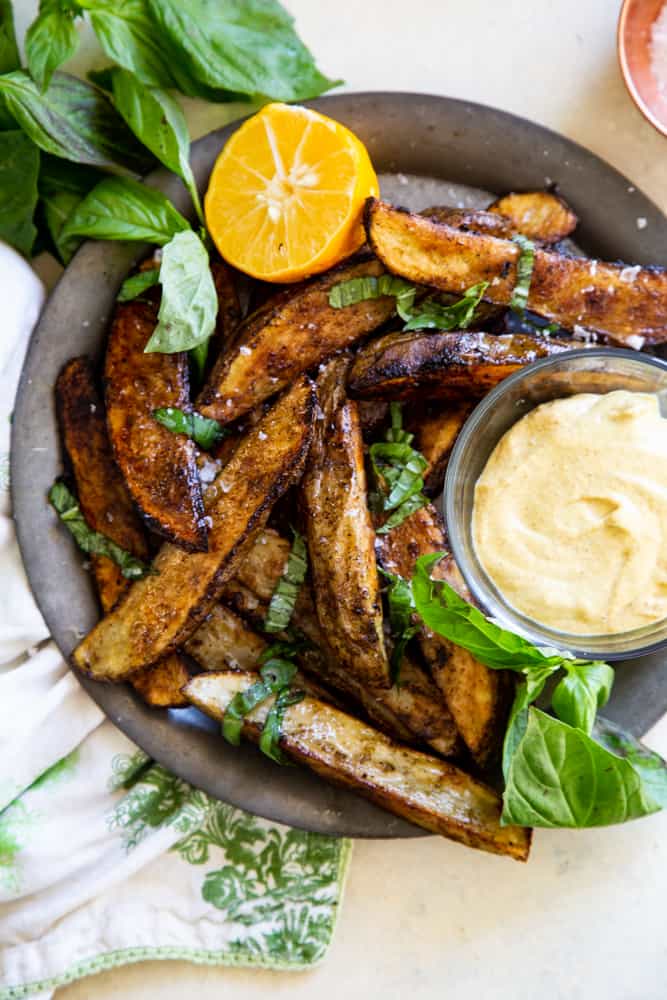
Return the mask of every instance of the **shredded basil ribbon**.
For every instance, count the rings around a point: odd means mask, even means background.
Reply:
[[[301,701],[305,696],[305,691],[285,688],[278,693],[265,721],[259,744],[261,751],[278,763],[284,765],[290,763],[280,748],[280,740],[284,715],[287,708]]]
[[[388,604],[391,633],[395,643],[391,657],[390,664],[393,683],[400,686],[400,669],[407,644],[419,630],[419,626],[413,623],[413,617],[415,610],[410,581],[379,568],[380,573],[390,582],[386,592]]]
[[[370,276],[351,279],[333,286],[329,294],[329,304],[336,309],[385,296],[394,296],[396,300],[396,311],[405,324],[404,330],[437,329],[444,331],[467,328],[473,319],[476,308],[488,286],[488,282],[481,282],[467,289],[461,299],[449,305],[442,305],[430,296],[415,306],[415,300],[420,287],[386,273],[378,277]]]
[[[230,432],[216,420],[211,418],[207,418],[196,412],[187,413],[180,408],[172,407],[155,409],[152,416],[163,426],[173,433],[180,433],[185,434],[204,450],[210,450]]]
[[[305,540],[297,531],[293,530],[294,538],[285,568],[275,588],[270,601],[264,625],[264,630],[269,633],[281,632],[286,629],[292,616],[299,590],[304,580],[308,566]]]
[[[57,481],[51,488],[48,495],[49,500],[63,523],[69,530],[79,547],[86,553],[108,557],[120,567],[123,577],[132,580],[140,579],[151,572],[150,567],[101,533],[94,531],[87,525],[77,501],[63,482]]]
[[[383,525],[377,529],[377,534],[385,534],[404,521],[406,517],[422,507],[428,502],[422,491],[424,483],[422,474],[429,465],[423,455],[410,445],[415,436],[402,428],[402,412],[400,403],[390,403],[391,426],[386,432],[385,441],[372,444],[368,450],[376,482],[376,492],[371,499],[378,511],[392,512]]]
[[[528,299],[534,264],[535,251],[534,244],[531,240],[521,234],[517,234],[511,239],[520,247],[520,253],[516,264],[517,278],[509,305],[514,311],[522,312],[526,307]]]
[[[145,291],[159,283],[159,267],[143,271],[128,278],[123,282],[117,297],[117,301],[122,302],[130,301],[135,299]]]
[[[298,668],[290,661],[271,656],[260,669],[260,679],[247,690],[236,694],[226,709],[222,725],[222,736],[231,744],[239,746],[240,742],[244,718],[256,707],[272,695],[276,695],[275,701],[268,714],[264,724],[259,744],[262,751],[278,763],[288,763],[279,747],[282,723],[285,711],[290,705],[298,703],[304,696],[304,692],[290,689],[290,684]],[[271,651],[266,650],[264,656]]]

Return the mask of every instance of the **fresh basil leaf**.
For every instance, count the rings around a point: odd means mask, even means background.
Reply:
[[[185,434],[204,450],[209,450],[213,447],[229,433],[228,429],[224,427],[215,419],[207,418],[196,412],[186,413],[181,409],[172,407],[154,409],[153,414],[155,419],[173,433],[180,433]]]
[[[647,793],[663,808],[667,808],[667,764],[660,755],[645,746],[631,735],[605,718],[598,717],[593,728],[593,738],[615,755],[627,760],[640,777]]]
[[[57,481],[49,491],[48,498],[63,523],[68,529],[81,549],[88,554],[107,556],[118,565],[124,577],[131,580],[139,579],[151,572],[150,567],[101,533],[92,530],[86,523],[77,501],[63,482]]]
[[[222,727],[222,735],[226,740],[234,745],[239,745],[243,726],[243,720],[254,708],[273,694],[278,692],[289,685],[293,678],[297,668],[293,663],[277,658],[272,658],[263,665],[260,671],[260,679],[249,688],[236,694],[225,711]]]
[[[530,706],[525,730],[511,758],[503,800],[502,823],[542,827],[576,828],[600,826],[619,823],[658,811],[660,806],[629,761],[610,752],[585,733]]]
[[[107,240],[132,240],[145,241],[162,245],[167,243],[177,234],[190,228],[188,223],[161,192],[128,178],[108,177],[103,180],[82,200],[64,228],[63,237],[79,236]]]
[[[31,253],[37,232],[33,220],[38,198],[37,182],[39,170],[40,153],[32,141],[20,130],[0,132],[0,199],[2,203],[0,214],[0,238],[28,257]]]
[[[311,54],[295,33],[292,18],[276,0],[217,0],[216,4],[207,0],[149,0],[150,9],[162,33],[179,52],[190,76],[209,87],[250,95],[262,94],[277,100],[292,101],[315,97],[337,84],[319,73]]]
[[[151,16],[146,0],[80,0],[80,5],[88,10],[92,26],[105,53],[114,62],[135,74],[140,81],[148,86],[171,88],[176,84],[170,68],[171,56],[170,49]]]
[[[380,569],[381,574],[390,581],[386,592],[391,632],[394,643],[390,664],[393,683],[400,685],[400,668],[407,645],[419,630],[419,626],[413,623],[413,616],[415,611],[410,582],[397,575],[392,574]]]
[[[404,327],[405,331],[424,329],[436,329],[443,331],[458,329],[466,329],[472,321],[477,308],[490,282],[481,282],[466,289],[462,298],[450,305],[442,305],[432,298],[428,298],[413,310],[413,314]]]
[[[614,681],[614,670],[607,664],[600,661],[562,661],[567,674],[561,679],[552,694],[551,706],[558,718],[570,725],[590,735],[598,709],[604,706],[608,701]]]
[[[21,64],[20,56],[16,40],[12,0],[0,0],[0,74],[6,74],[20,68]]]
[[[137,138],[166,166],[183,180],[192,198],[198,216],[203,225],[203,214],[198,192],[189,161],[190,139],[184,115],[178,102],[164,90],[144,86],[133,73],[123,69],[115,69],[112,76],[113,96],[115,106]]]
[[[288,626],[293,613],[298,594],[306,575],[308,564],[307,550],[305,540],[297,531],[293,529],[293,542],[285,567],[271,597],[264,624],[264,630],[269,633],[283,632]]]
[[[443,556],[436,553],[420,557],[417,561],[412,583],[413,595],[417,612],[428,627],[433,631],[467,650],[483,663],[493,669],[509,669],[522,672],[527,668],[537,667],[560,666],[563,658],[559,656],[547,656],[531,643],[519,636],[492,623],[479,610],[462,599],[446,581],[432,580],[429,571]]]
[[[133,300],[149,289],[153,287],[159,283],[159,268],[151,268],[131,276],[124,281],[117,296],[117,302],[125,302]]]
[[[369,452],[376,488],[370,499],[376,513],[391,512],[389,517],[377,530],[377,534],[386,534],[417,510],[429,502],[422,492],[424,483],[422,475],[428,464],[425,458],[410,445],[414,436],[404,430],[402,424],[402,411],[399,403],[390,406],[391,426],[385,433],[385,441],[371,444]]]
[[[558,665],[549,666],[534,666],[526,670],[524,678],[517,685],[503,743],[502,764],[503,775],[506,781],[509,771],[509,766],[513,755],[526,730],[528,718],[527,707],[540,696],[549,677],[560,669]]]
[[[190,350],[189,354],[190,374],[192,383],[194,387],[198,387],[202,385],[204,381],[204,377],[208,358],[210,341],[206,340]]]
[[[78,237],[63,238],[63,229],[67,221],[80,203],[80,196],[67,191],[62,191],[49,196],[42,196],[41,200],[44,210],[44,216],[48,230],[54,246],[63,264],[67,265],[82,242]]]
[[[520,312],[524,310],[527,304],[531,282],[534,263],[535,250],[533,242],[522,234],[517,234],[512,239],[521,248],[517,264],[517,276],[510,303],[511,309]]]
[[[399,315],[406,321],[411,318],[413,306],[418,287],[402,279],[388,274],[377,276],[368,276],[350,279],[336,284],[330,290],[328,299],[329,305],[335,308],[344,308],[364,301],[376,299],[387,296],[394,296],[396,300],[396,308]]]
[[[68,0],[40,0],[39,14],[28,29],[25,40],[25,50],[30,74],[42,93],[47,89],[54,71],[77,52],[79,41],[79,37],[74,21],[82,11],[77,4]]]
[[[377,535],[387,534],[406,520],[409,516],[429,503],[429,499],[421,491],[411,495],[394,510],[387,519],[376,531]]]
[[[160,281],[162,293],[157,325],[145,348],[146,352],[171,353],[190,350],[208,339],[214,331],[218,304],[217,296],[209,265],[208,253],[197,235],[188,229],[175,235],[163,250],[160,272]]]
[[[278,693],[265,721],[259,743],[260,750],[277,763],[284,765],[290,763],[280,748],[280,740],[283,720],[286,709],[290,706],[299,703],[305,696],[305,692],[286,688]]]
[[[97,168],[67,161],[47,153],[42,153],[40,159],[40,170],[38,184],[40,195],[45,196],[56,194],[62,191],[67,191],[82,197],[88,193],[107,175]]]
[[[23,131],[43,150],[61,158],[104,168],[114,168],[129,172],[142,173],[149,169],[153,161],[139,144],[104,94],[88,83],[64,73],[55,72],[47,91],[42,95],[37,86],[26,72],[17,71],[0,76],[0,94]]]

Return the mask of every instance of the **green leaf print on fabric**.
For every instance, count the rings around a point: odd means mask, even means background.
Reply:
[[[115,788],[129,788],[128,792],[116,805],[107,818],[109,830],[119,830],[122,835],[123,847],[129,852],[142,842],[151,831],[163,826],[173,825],[191,791],[187,784],[156,764],[146,767],[144,762],[139,765],[135,755],[128,763],[125,776]]]
[[[122,788],[129,789],[139,780],[142,774],[152,763],[150,757],[143,751],[138,749],[132,754],[116,754],[111,761],[112,773],[107,784],[110,791],[115,791]]]

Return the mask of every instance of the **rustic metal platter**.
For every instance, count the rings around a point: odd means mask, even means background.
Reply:
[[[321,98],[310,104],[352,128],[366,144],[379,174],[384,197],[415,210],[442,202],[480,208],[489,202],[489,194],[541,187],[554,182],[581,218],[576,240],[585,252],[610,260],[666,264],[667,219],[630,181],[593,154],[561,136],[521,118],[488,107],[442,97],[400,93],[359,93]],[[66,657],[100,614],[89,576],[82,567],[82,558],[46,503],[46,493],[62,467],[52,388],[61,367],[72,355],[89,354],[99,360],[117,291],[127,272],[148,248],[135,244],[87,242],[77,253],[50,298],[29,347],[15,405],[11,463],[12,495],[19,542],[33,593],[56,642]],[[424,832],[345,791],[331,787],[300,768],[279,768],[250,746],[234,749],[221,739],[218,726],[195,710],[150,710],[127,685],[105,685],[80,676],[81,683],[119,728],[163,766],[214,796],[261,816],[321,833],[361,837],[424,836]],[[605,715],[640,736],[667,710],[667,657],[657,654],[618,665],[615,691]],[[211,166],[237,123],[207,135],[192,145],[193,168],[200,188],[205,188]],[[168,194],[180,210],[187,213],[188,199],[179,181],[160,170],[148,182]]]

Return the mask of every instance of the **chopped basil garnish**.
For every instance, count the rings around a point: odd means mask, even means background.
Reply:
[[[117,301],[122,302],[134,300],[144,292],[159,283],[159,267],[143,271],[128,278],[123,283],[117,297]]]
[[[141,578],[150,572],[150,567],[101,533],[94,531],[87,525],[77,501],[63,482],[57,481],[49,491],[48,498],[63,523],[68,529],[81,549],[86,553],[105,556],[113,560],[119,567],[123,576],[128,579],[133,580]]]
[[[260,679],[248,689],[235,695],[226,710],[222,725],[222,734],[227,741],[234,745],[239,745],[245,716],[270,696],[276,695],[276,699],[267,716],[260,740],[260,748],[265,754],[281,764],[286,762],[279,748],[280,733],[284,713],[287,707],[300,701],[305,695],[302,691],[290,689],[289,685],[293,679],[297,669],[293,662],[275,657],[270,657],[260,669]]]
[[[415,301],[419,287],[399,278],[386,274],[378,277],[369,276],[341,282],[333,286],[329,294],[329,304],[335,308],[341,308],[364,301],[390,295],[395,297],[397,314],[405,321],[404,330],[432,329],[449,330],[467,328],[474,318],[475,310],[488,286],[488,282],[482,282],[467,289],[461,299],[449,305],[442,305],[430,296],[415,306]]]
[[[307,551],[304,538],[294,529],[294,538],[285,568],[276,586],[270,601],[264,625],[264,630],[269,633],[277,633],[286,629],[293,613],[298,593],[306,574],[307,568]]]
[[[390,626],[393,639],[395,644],[392,653],[390,664],[393,683],[400,685],[400,667],[407,644],[419,630],[419,626],[414,624],[413,619],[415,609],[410,582],[397,575],[392,574],[380,569],[383,576],[390,581],[386,592],[388,605]]]
[[[403,430],[401,405],[393,402],[390,406],[391,426],[386,433],[384,442],[377,442],[370,446],[369,453],[376,484],[376,491],[373,498],[379,512],[391,512],[390,517],[378,530],[377,534],[386,534],[409,516],[428,502],[422,491],[424,483],[422,475],[428,464],[424,456],[411,446],[414,435]]]
[[[517,277],[510,303],[512,309],[520,312],[524,310],[527,304],[534,264],[535,250],[533,242],[522,234],[517,234],[511,239],[520,247],[520,253],[517,262]]]
[[[283,720],[286,709],[290,706],[298,703],[306,696],[304,691],[285,688],[278,693],[265,721],[259,744],[260,750],[279,764],[289,764],[288,760],[280,749],[280,740]]]
[[[192,439],[204,450],[210,450],[230,432],[216,420],[211,418],[207,418],[196,412],[188,413],[179,408],[173,407],[155,409],[152,416],[162,425],[173,433],[180,433],[185,434]]]

